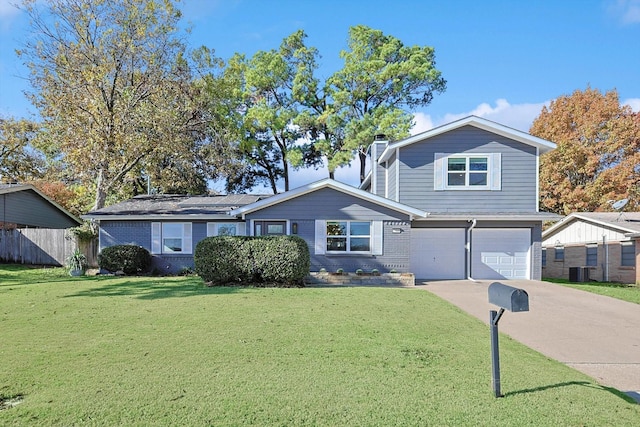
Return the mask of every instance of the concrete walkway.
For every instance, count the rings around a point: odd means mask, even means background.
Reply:
[[[602,385],[612,387],[626,393],[640,402],[640,305],[621,301],[616,299],[545,282],[521,280],[502,281],[500,282],[528,291],[530,311],[519,313],[506,312],[499,322],[499,331],[551,358],[555,359],[594,378]],[[442,281],[424,282],[416,281],[417,287],[425,289],[457,306],[488,324],[490,310],[498,310],[497,306],[489,305],[487,290],[491,281]]]

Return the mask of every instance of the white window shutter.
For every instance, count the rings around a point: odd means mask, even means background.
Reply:
[[[444,190],[445,186],[445,179],[446,171],[445,162],[447,155],[446,153],[434,153],[434,190],[439,191]]]
[[[490,160],[490,190],[495,191],[501,191],[501,153],[494,153],[490,155],[491,162]]]
[[[182,243],[183,249],[183,253],[187,253],[188,254],[192,253],[192,224],[190,223],[184,223],[183,226],[183,245]]]
[[[326,250],[326,222],[323,220],[315,220],[315,254],[320,255],[325,254]]]
[[[237,235],[242,236],[244,236],[246,233],[246,223],[242,222],[243,223],[237,223],[237,229],[236,227],[237,233]]]
[[[160,254],[162,249],[161,240],[161,223],[157,222],[151,222],[151,253],[156,254]]]
[[[371,236],[371,247],[372,255],[383,255],[383,221],[372,221]]]
[[[215,223],[210,222],[208,223],[207,224],[207,237],[216,236],[217,234],[217,224]]]

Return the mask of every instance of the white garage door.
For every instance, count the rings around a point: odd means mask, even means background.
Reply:
[[[475,279],[529,279],[529,267],[531,240],[530,229],[473,229],[472,233],[471,254],[472,259],[471,276]]]
[[[410,269],[417,279],[465,279],[465,229],[421,229],[411,228]]]

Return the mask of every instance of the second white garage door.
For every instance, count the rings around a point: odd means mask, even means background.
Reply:
[[[472,242],[471,246],[472,260],[471,276],[475,279],[530,279],[529,268],[531,240],[531,234],[530,229],[473,229],[472,234]]]
[[[424,229],[412,228],[411,235],[410,270],[417,279],[465,279],[465,229],[460,228]]]

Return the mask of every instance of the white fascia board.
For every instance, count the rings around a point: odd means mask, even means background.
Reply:
[[[300,196],[308,194],[324,188],[330,188],[344,193],[409,215],[411,218],[428,216],[427,212],[387,199],[346,184],[327,178],[289,191],[284,193],[281,193],[246,206],[230,211],[230,215],[242,216],[266,208]]]
[[[519,214],[515,213],[490,214],[482,213],[476,214],[472,213],[454,214],[448,214],[430,213],[428,217],[420,219],[422,221],[455,221],[475,219],[479,221],[502,221],[506,222],[537,221],[541,221],[558,220],[557,215],[546,213]]]
[[[372,171],[369,171],[369,172],[362,183],[360,184],[358,188],[360,189],[364,189],[368,184],[370,184],[372,176]]]
[[[395,149],[403,147],[450,131],[468,125],[473,126],[534,147],[539,149],[540,154],[550,151],[556,148],[556,144],[552,142],[536,137],[524,132],[475,116],[468,116],[468,117],[446,124],[440,126],[410,137],[406,139],[389,144],[383,152],[378,161],[381,162],[387,159]]]

